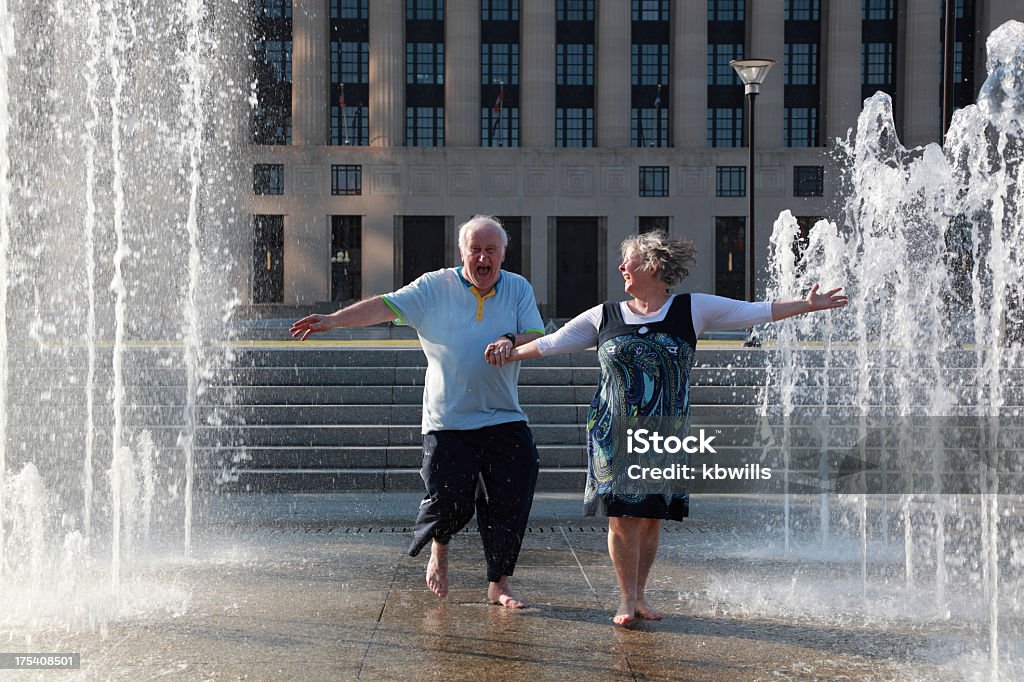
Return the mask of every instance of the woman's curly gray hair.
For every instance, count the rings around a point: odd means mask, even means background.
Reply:
[[[644,269],[657,273],[657,277],[669,287],[677,285],[689,275],[688,267],[696,264],[696,248],[690,240],[670,238],[664,231],[657,230],[651,232],[631,235],[621,242],[620,248],[623,260],[630,249],[639,254],[643,262]]]

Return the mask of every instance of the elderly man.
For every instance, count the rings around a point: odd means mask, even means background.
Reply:
[[[539,457],[517,396],[518,363],[507,363],[497,373],[485,361],[484,350],[490,356],[507,358],[513,348],[541,336],[543,326],[531,285],[520,275],[500,271],[509,239],[497,219],[477,215],[459,227],[459,245],[463,266],[426,273],[398,291],[354,304],[330,315],[309,315],[291,326],[292,336],[305,340],[310,334],[338,327],[355,327],[395,320],[415,327],[428,362],[423,398],[423,459],[421,473],[428,494],[421,502],[409,554],[415,557],[428,542],[432,544],[425,582],[441,598],[448,593],[448,542],[472,517],[475,506],[487,564],[489,601],[511,608],[523,608],[527,604],[509,590],[508,581],[514,570],[528,520],[539,467]]]

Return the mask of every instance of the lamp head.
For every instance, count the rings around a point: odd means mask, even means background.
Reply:
[[[760,85],[765,79],[771,67],[776,64],[776,60],[766,59],[742,59],[730,61],[730,65],[734,68],[738,76],[745,86],[745,94],[758,94]]]

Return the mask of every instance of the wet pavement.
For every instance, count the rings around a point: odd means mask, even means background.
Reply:
[[[736,556],[736,547],[764,532],[742,500],[720,499],[694,505],[694,519],[667,526],[651,579],[650,602],[667,613],[663,622],[642,621],[633,629],[614,628],[609,621],[618,599],[600,519],[580,519],[577,495],[539,494],[512,587],[532,604],[520,612],[486,604],[483,553],[476,533],[464,531],[452,542],[449,597],[438,599],[424,587],[425,556],[407,558],[408,528],[419,497],[414,494],[375,494],[220,496],[200,511],[192,559],[155,563],[141,570],[149,580],[181,593],[166,606],[116,621],[94,632],[46,632],[0,645],[6,651],[73,651],[81,653],[81,670],[18,672],[3,679],[368,680],[442,679],[449,680],[590,679],[775,680],[959,679],[949,660],[951,636],[951,626],[900,622],[885,624],[752,614],[718,595],[723,580],[747,585],[789,578],[800,566]],[[827,584],[830,569],[821,569]]]

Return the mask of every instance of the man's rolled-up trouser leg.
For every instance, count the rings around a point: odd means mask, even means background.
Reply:
[[[525,422],[514,422],[478,430],[480,437],[478,453],[481,474],[480,484],[477,491],[477,517],[486,557],[489,582],[498,582],[502,576],[513,574],[529,519],[539,468],[539,456],[529,428]]]
[[[421,474],[426,490],[426,495],[420,505],[413,533],[414,537],[408,551],[410,556],[416,556],[426,544],[435,539],[442,544],[448,544],[452,536],[468,523],[474,513],[474,499],[478,476],[477,462],[461,431],[436,431],[423,435],[423,454]]]

